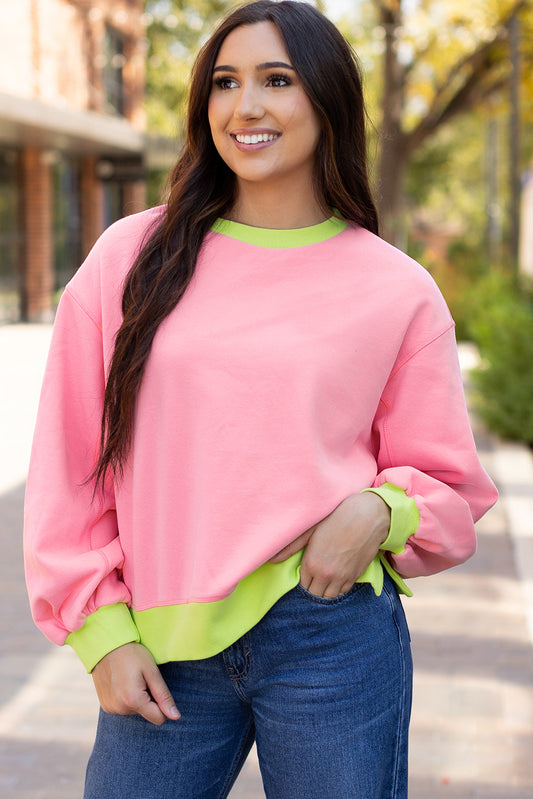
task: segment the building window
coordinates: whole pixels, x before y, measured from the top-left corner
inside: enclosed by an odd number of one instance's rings
[[[107,113],[123,115],[125,110],[124,95],[123,68],[125,64],[124,45],[124,37],[117,31],[107,25],[105,32],[105,62],[103,70],[103,79],[105,94],[105,109]]]
[[[82,257],[81,236],[81,214],[80,169],[79,164],[76,160],[63,155],[54,166],[53,171],[54,198],[53,203],[54,213],[53,217],[54,233],[54,264],[55,286],[56,290],[65,286],[80,265]]]
[[[17,321],[20,313],[19,300],[20,278],[20,263],[22,239],[22,232],[20,222],[20,195],[17,177],[17,152],[13,150],[1,150],[0,155],[0,322],[11,321]]]

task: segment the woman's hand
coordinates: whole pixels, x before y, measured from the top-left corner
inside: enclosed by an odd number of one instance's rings
[[[366,492],[349,496],[328,516],[308,530],[271,558],[271,562],[282,561],[306,546],[301,565],[300,584],[316,596],[334,597],[349,590],[375,557],[388,535],[390,524],[390,507],[374,492]]]
[[[180,714],[175,705],[174,700],[151,654],[142,644],[128,643],[110,652],[94,667],[92,674],[97,694],[102,708],[105,712],[121,715],[139,714],[148,721],[158,726],[163,724],[166,719],[176,720],[180,718]]]

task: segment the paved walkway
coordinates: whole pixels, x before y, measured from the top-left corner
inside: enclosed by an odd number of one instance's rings
[[[411,799],[533,799],[533,482],[533,458],[525,447],[505,444],[486,434],[474,419],[481,457],[502,491],[502,500],[479,524],[479,554],[467,564],[444,574],[414,581],[415,597],[405,602],[412,632],[416,674],[411,743]],[[80,799],[84,768],[93,737],[97,708],[91,681],[70,650],[53,648],[33,626],[27,606],[21,564],[21,531],[24,482],[39,385],[50,332],[47,326],[0,326],[0,592],[3,613],[0,619],[0,796],[12,799]],[[260,799],[263,795],[255,757],[252,753],[231,795],[232,799]],[[470,350],[463,348],[462,354],[467,364]]]

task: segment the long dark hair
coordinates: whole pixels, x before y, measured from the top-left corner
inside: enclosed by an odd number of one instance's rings
[[[322,130],[315,159],[314,183],[317,200],[326,207],[337,209],[343,217],[373,232],[378,233],[377,212],[371,196],[367,172],[365,114],[360,75],[355,55],[336,27],[310,4],[290,1],[259,0],[238,8],[226,17],[199,53],[192,72],[186,142],[170,178],[170,196],[163,216],[142,248],[126,280],[122,300],[123,321],[117,335],[104,398],[100,455],[93,474],[97,484],[103,484],[109,470],[121,474],[131,444],[135,403],[153,340],[159,326],[182,298],[191,280],[203,240],[215,220],[229,211],[236,200],[236,177],[219,156],[212,141],[208,120],[208,107],[213,71],[220,48],[227,35],[238,26],[270,21],[277,27],[295,69],[320,121]]]

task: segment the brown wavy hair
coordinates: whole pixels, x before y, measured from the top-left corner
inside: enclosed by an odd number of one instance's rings
[[[104,397],[100,453],[92,478],[103,485],[108,471],[120,476],[131,445],[135,403],[153,340],[159,326],[182,298],[192,278],[203,240],[215,220],[230,211],[236,199],[237,178],[218,155],[212,140],[208,119],[208,107],[213,71],[220,48],[227,35],[238,26],[268,21],[276,26],[304,89],[321,123],[321,132],[315,160],[314,185],[317,199],[324,208],[335,208],[346,219],[373,232],[378,233],[377,213],[370,191],[367,170],[365,112],[360,74],[355,54],[334,25],[310,4],[290,1],[260,0],[237,8],[225,18],[199,53],[192,72],[185,143],[170,178],[170,195],[163,215],[145,242],[126,279],[122,299],[123,322],[117,334]]]

